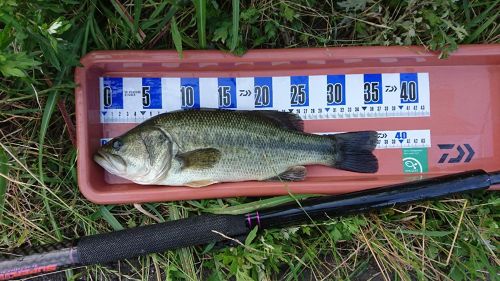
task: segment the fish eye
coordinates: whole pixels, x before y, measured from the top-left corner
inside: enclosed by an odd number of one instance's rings
[[[117,139],[113,141],[112,146],[115,150],[119,150],[123,145],[122,141],[119,139]]]

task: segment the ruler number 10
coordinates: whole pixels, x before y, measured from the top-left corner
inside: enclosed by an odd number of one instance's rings
[[[186,107],[193,107],[195,102],[194,91],[193,87],[189,86],[181,86],[180,90],[181,92],[181,105],[183,108]]]

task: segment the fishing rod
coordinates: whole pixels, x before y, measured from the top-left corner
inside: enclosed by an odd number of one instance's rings
[[[206,214],[158,224],[138,227],[108,233],[86,236],[74,241],[41,247],[34,250],[19,251],[10,257],[0,261],[0,280],[4,280],[46,273],[70,267],[105,263],[189,246],[203,245],[215,242],[228,243],[228,237],[237,239],[245,236],[257,225],[260,230],[295,225],[313,220],[324,220],[332,217],[362,213],[389,207],[394,207],[426,200],[435,199],[461,193],[483,190],[495,184],[500,184],[500,171],[488,173],[483,170],[474,170],[465,172],[432,178],[340,195],[312,198],[275,207],[242,215],[212,215]]]

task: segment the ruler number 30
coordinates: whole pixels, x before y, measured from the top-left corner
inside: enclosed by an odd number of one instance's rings
[[[327,86],[327,103],[330,104],[334,104],[332,103],[338,104],[342,103],[342,84],[338,83],[332,84],[333,83],[328,83]]]

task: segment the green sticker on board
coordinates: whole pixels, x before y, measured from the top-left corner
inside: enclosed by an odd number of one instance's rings
[[[403,173],[423,173],[428,172],[428,157],[427,148],[402,148],[402,157]]]

